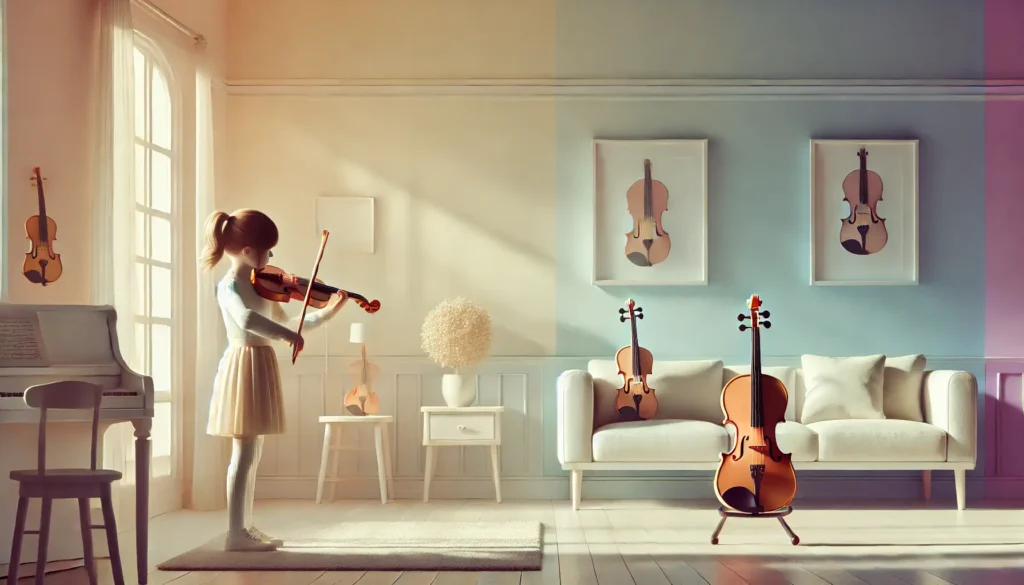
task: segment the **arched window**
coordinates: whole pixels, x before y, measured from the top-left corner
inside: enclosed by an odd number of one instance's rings
[[[178,154],[180,138],[176,133],[175,94],[169,68],[156,48],[144,36],[136,35],[134,54],[135,131],[135,308],[134,312],[136,364],[153,379],[155,390],[155,415],[152,432],[152,477],[170,476],[173,472],[173,425],[172,390],[177,384],[179,321],[178,298],[179,251],[176,243],[179,239]]]

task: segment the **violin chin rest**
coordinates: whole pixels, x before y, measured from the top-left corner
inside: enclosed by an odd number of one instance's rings
[[[729,489],[721,494],[723,501],[730,507],[740,512],[753,514],[758,513],[763,511],[756,501],[755,494],[745,487],[737,486]]]

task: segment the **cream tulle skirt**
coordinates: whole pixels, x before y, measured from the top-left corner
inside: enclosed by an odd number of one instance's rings
[[[225,352],[219,364],[214,386],[207,431],[208,435],[238,437],[249,437],[257,435],[285,433],[285,416],[282,395],[282,386],[276,353],[270,345],[251,346],[230,346]]]

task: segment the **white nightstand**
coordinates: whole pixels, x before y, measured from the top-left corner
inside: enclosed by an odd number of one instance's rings
[[[427,502],[429,498],[429,490],[433,472],[434,458],[434,448],[445,446],[489,446],[492,472],[495,489],[496,500],[499,504],[501,500],[498,448],[501,444],[501,415],[504,410],[504,406],[482,407],[459,408],[445,407],[421,407],[423,418],[423,442],[426,454],[423,501]]]

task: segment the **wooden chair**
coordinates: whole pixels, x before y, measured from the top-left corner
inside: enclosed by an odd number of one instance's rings
[[[24,400],[29,407],[40,409],[37,469],[12,471],[9,478],[19,483],[19,496],[7,583],[16,584],[18,577],[22,539],[25,534],[39,534],[35,584],[44,584],[52,499],[78,499],[84,561],[90,584],[97,585],[97,576],[92,546],[92,529],[105,528],[115,585],[124,585],[117,539],[117,533],[112,502],[112,483],[121,479],[122,475],[119,471],[97,469],[98,427],[102,388],[94,384],[80,381],[60,381],[29,387],[24,394]],[[93,409],[91,441],[91,464],[89,469],[46,469],[46,425],[48,409]],[[43,501],[39,531],[25,531],[28,506],[30,498],[39,498]],[[101,500],[104,525],[91,525],[89,501],[93,497]]]

